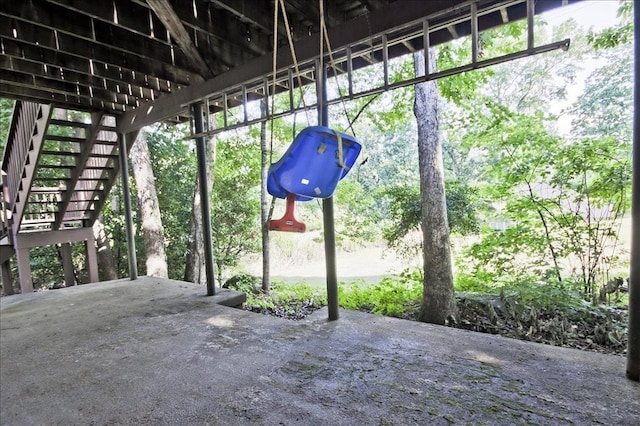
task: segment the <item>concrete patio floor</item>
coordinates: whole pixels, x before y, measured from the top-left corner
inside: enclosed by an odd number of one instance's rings
[[[520,341],[489,335],[341,310],[339,321],[328,322],[325,309],[298,323],[219,305],[230,293],[207,299],[203,287],[181,282],[143,277],[135,281],[123,280],[0,298],[0,421],[1,425],[90,424],[332,425],[571,424],[640,425],[640,385],[625,379],[625,358]]]

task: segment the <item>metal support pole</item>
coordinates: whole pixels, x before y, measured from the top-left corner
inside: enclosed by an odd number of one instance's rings
[[[634,55],[636,59],[634,69],[634,110],[633,123],[632,194],[632,228],[629,289],[629,317],[628,332],[627,365],[626,374],[629,379],[640,382],[640,66],[637,61],[640,56],[640,5],[634,4]]]
[[[352,55],[352,51],[351,47],[347,47],[347,67],[348,89],[348,94],[350,99],[353,95],[354,93],[353,82],[353,68]]]
[[[333,196],[323,200],[323,215],[324,237],[327,283],[328,319],[331,321],[339,319],[338,284],[337,278],[335,230]],[[316,78],[318,102],[318,123],[322,126],[328,126],[328,109],[326,83],[326,68],[320,69],[320,64],[316,61],[316,66],[317,74]]]
[[[471,19],[472,53],[472,64],[476,64],[478,62],[479,46],[478,20],[477,7],[477,3],[471,3]],[[426,49],[424,53],[427,53]]]
[[[122,193],[125,212],[125,224],[127,239],[127,247],[129,274],[131,280],[136,280],[138,277],[137,262],[135,244],[135,239],[132,214],[129,179],[128,160],[126,135],[121,133],[118,139],[119,157],[120,168],[122,184]]]
[[[295,108],[294,95],[294,79],[293,72],[290,68],[288,71],[288,76],[289,96],[289,100],[290,110],[293,110]],[[265,98],[268,98],[268,91],[265,91]],[[275,87],[274,90],[273,96],[275,96]]]
[[[207,169],[205,139],[203,135],[196,138],[196,148],[198,168],[198,173],[201,207],[203,240],[205,253],[205,263],[207,283],[207,296],[211,296],[215,295],[215,280],[212,241],[209,195],[207,184]],[[196,134],[202,134],[204,129],[202,105],[199,103],[192,104],[192,110],[194,118]],[[226,94],[224,97],[225,104],[224,109],[226,117]]]
[[[534,32],[534,25],[535,5],[534,0],[527,0],[527,50],[530,51],[534,48],[535,43]]]
[[[243,118],[243,122],[245,126],[248,121],[248,111],[247,106],[248,102],[247,95],[247,89],[245,85],[243,85],[242,88],[242,98]]]
[[[228,127],[228,97],[226,91],[225,93],[224,91],[222,100],[223,106],[223,119],[224,127]],[[197,122],[196,124],[196,130],[198,127]],[[201,129],[201,131],[196,133],[201,133],[202,131]]]
[[[429,60],[430,39],[430,35],[429,22],[427,18],[423,22],[423,43],[424,55],[425,75],[429,74],[430,67]]]
[[[389,84],[389,59],[388,44],[388,40],[387,36],[383,33],[382,38],[383,63],[384,88],[388,88]]]

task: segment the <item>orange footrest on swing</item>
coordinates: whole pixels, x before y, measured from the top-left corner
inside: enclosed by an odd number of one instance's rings
[[[296,195],[289,193],[286,199],[286,208],[284,216],[280,219],[270,220],[268,225],[268,229],[273,231],[294,232],[304,233],[306,229],[306,225],[296,219],[294,211],[295,207],[295,201]]]

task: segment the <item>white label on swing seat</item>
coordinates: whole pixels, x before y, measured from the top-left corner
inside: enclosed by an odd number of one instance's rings
[[[309,184],[309,180],[305,178],[304,178],[301,180],[301,184],[306,185],[308,185]]]
[[[315,187],[317,188],[314,188],[314,193],[315,191],[316,195],[320,195],[322,191],[321,191],[319,187]]]

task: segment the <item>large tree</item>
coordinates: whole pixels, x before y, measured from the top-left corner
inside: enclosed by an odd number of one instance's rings
[[[415,94],[414,111],[418,126],[418,145],[422,214],[423,247],[424,267],[423,297],[419,317],[420,321],[444,325],[450,318],[455,318],[456,310],[451,256],[444,181],[444,170],[442,154],[442,145],[439,135],[438,89],[435,80],[416,85]],[[416,75],[425,75],[424,54],[418,53],[414,55]],[[435,56],[432,50],[428,52],[430,67],[435,65]]]
[[[145,132],[141,131],[131,149],[130,154],[133,173],[136,183],[141,225],[145,244],[146,260],[146,275],[168,278],[168,272],[163,229],[151,160]]]
[[[100,278],[103,280],[114,280],[118,278],[117,266],[116,264],[111,245],[112,243],[109,239],[106,232],[104,223],[102,221],[102,214],[94,221],[93,230],[96,246],[99,266]]]
[[[269,196],[267,192],[267,186],[268,172],[270,161],[270,150],[267,144],[267,136],[266,121],[263,121],[260,126],[261,167],[261,190],[260,194],[261,210],[261,224],[262,246],[262,290],[267,294],[270,289],[270,244],[268,224],[271,218],[271,214],[272,210],[269,206]],[[260,105],[261,107],[261,114],[265,117],[268,113],[268,108],[266,100],[262,100]],[[273,201],[270,205],[273,206]]]
[[[191,236],[186,257],[184,280],[188,282],[192,282],[206,285],[207,281],[206,272],[203,229],[199,178],[196,174],[193,196],[190,231]],[[206,184],[208,189],[208,193],[212,194],[214,182],[214,170],[216,162],[216,137],[210,137],[205,146],[205,154],[207,167],[206,174]]]

